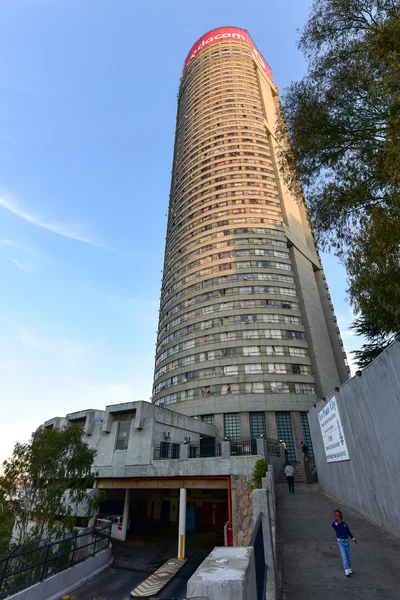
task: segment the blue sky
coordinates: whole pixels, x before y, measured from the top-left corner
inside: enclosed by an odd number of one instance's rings
[[[193,42],[209,29],[227,24],[246,28],[272,68],[279,89],[305,73],[305,61],[296,47],[297,31],[307,19],[309,0],[268,1],[204,0],[195,4],[178,0],[141,3],[129,0],[4,0],[0,4],[1,31],[0,44],[0,395],[2,411],[0,445],[0,461],[10,454],[15,441],[24,441],[43,420],[85,408],[103,408],[107,403],[150,398],[171,168],[178,85],[183,61]],[[347,349],[360,345],[348,332],[351,313],[346,297],[345,273],[334,257],[325,257],[324,264]]]

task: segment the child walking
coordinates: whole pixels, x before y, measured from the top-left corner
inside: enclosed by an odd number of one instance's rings
[[[346,577],[352,576],[351,561],[351,553],[350,549],[349,538],[357,545],[357,541],[352,534],[347,524],[343,520],[343,516],[341,510],[335,510],[334,515],[335,520],[332,524],[332,526],[335,530],[344,568]]]

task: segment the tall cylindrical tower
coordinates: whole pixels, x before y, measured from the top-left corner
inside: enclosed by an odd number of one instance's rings
[[[153,402],[214,423],[222,438],[254,438],[262,434],[286,440],[292,460],[298,455],[300,441],[309,436],[306,412],[315,400],[348,378],[348,370],[329,294],[305,209],[286,188],[276,164],[275,115],[278,96],[270,68],[245,30],[232,27],[211,30],[196,42],[185,61],[180,87],[156,355]]]

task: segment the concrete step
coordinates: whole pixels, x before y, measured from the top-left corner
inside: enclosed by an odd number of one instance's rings
[[[298,483],[306,483],[306,479],[303,464],[298,461],[291,461],[291,465],[293,466],[295,472],[294,475],[294,481]],[[284,464],[281,470],[279,480],[280,483],[286,483],[285,467],[286,465]]]

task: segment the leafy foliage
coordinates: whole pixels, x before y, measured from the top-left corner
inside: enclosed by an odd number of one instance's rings
[[[16,444],[11,458],[3,463],[4,473],[0,480],[0,485],[3,492],[12,502],[18,526],[19,543],[24,543],[32,539],[40,540],[55,533],[72,529],[76,521],[74,510],[76,503],[84,503],[87,515],[91,514],[100,501],[99,496],[88,496],[86,490],[93,486],[92,466],[96,452],[82,440],[82,431],[74,426],[62,430],[50,429],[39,430],[33,434],[29,443]],[[30,530],[30,523],[33,519],[36,524]]]
[[[389,336],[377,328],[376,325],[368,321],[363,316],[355,319],[350,328],[358,335],[363,336],[369,341],[362,346],[360,350],[353,351],[357,364],[361,368],[368,366],[391,342],[394,336]]]
[[[348,271],[350,298],[357,309],[386,332],[400,329],[400,264],[400,4],[398,0],[315,0],[309,20],[300,38],[299,46],[308,60],[308,73],[302,80],[291,84],[285,95],[279,118],[278,136],[282,147],[281,162],[284,175],[292,190],[300,198],[302,193],[297,176],[303,184],[317,238],[322,248],[332,247],[343,261]],[[291,139],[291,149],[285,141],[288,132]]]
[[[268,462],[263,458],[259,458],[256,462],[254,466],[253,473],[253,489],[258,489],[262,487],[262,478],[265,477],[268,466]]]
[[[9,545],[9,541],[14,523],[14,516],[11,508],[7,498],[2,488],[0,488],[0,556],[5,555],[8,551]]]
[[[389,217],[385,208],[376,207],[370,211],[370,219],[363,222],[351,248],[348,252],[346,262],[347,271],[350,277],[349,293],[356,310],[360,311],[366,319],[372,321],[380,332],[389,334],[400,330],[400,205],[397,210],[393,209]]]

